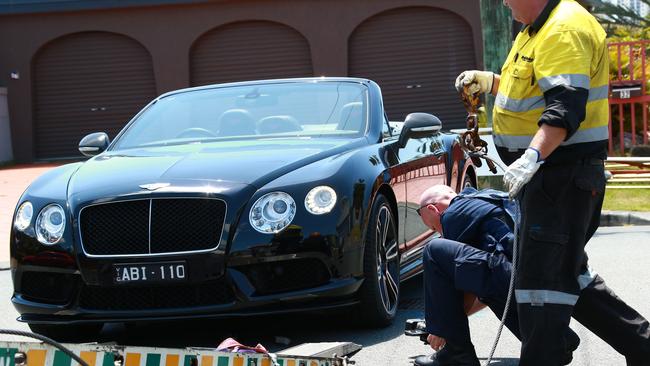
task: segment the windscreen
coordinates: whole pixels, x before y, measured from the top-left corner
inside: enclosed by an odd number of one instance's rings
[[[183,92],[164,97],[147,107],[116,141],[113,149],[124,149],[137,147],[178,144],[217,142],[221,140],[285,138],[315,138],[322,137],[353,138],[365,135],[368,117],[367,88],[359,83],[323,81],[319,82],[300,82],[221,87]]]

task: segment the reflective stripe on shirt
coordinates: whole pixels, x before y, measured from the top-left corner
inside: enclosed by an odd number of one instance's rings
[[[502,94],[498,93],[495,100],[495,106],[509,111],[516,112],[525,112],[540,108],[544,108],[546,104],[543,96],[540,96],[523,99],[519,99],[509,98]]]
[[[570,86],[576,88],[589,89],[590,85],[590,79],[588,75],[580,74],[562,74],[560,75],[556,75],[545,77],[539,80],[538,84],[543,93],[555,87],[561,85],[566,86]]]
[[[589,95],[588,102],[590,102],[598,100],[607,99],[609,95],[609,85],[606,85],[598,87],[592,88],[589,91]]]
[[[545,108],[546,104],[543,96],[539,96],[523,99],[516,99],[507,97],[501,93],[498,93],[495,100],[495,106],[502,109],[517,113],[526,112],[541,108]],[[609,88],[608,84],[600,87],[592,88],[589,91],[588,102],[591,102],[608,98]]]

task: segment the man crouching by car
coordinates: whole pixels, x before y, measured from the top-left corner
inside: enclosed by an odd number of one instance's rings
[[[420,366],[441,365],[478,366],[479,362],[471,342],[467,316],[487,306],[501,319],[507,298],[512,268],[512,254],[514,242],[513,227],[514,221],[508,213],[511,203],[506,192],[468,188],[457,194],[448,186],[438,185],[428,189],[422,194],[418,211],[424,223],[444,237],[430,240],[424,251],[424,274],[426,330],[429,334],[427,340],[436,353],[430,356],[420,356],[414,362]],[[588,268],[584,268],[579,277],[593,278],[581,292],[572,316],[629,360],[650,359],[649,348],[648,321],[613,293],[598,274],[590,274]],[[566,350],[562,359],[565,365],[571,362],[573,353],[581,342],[579,338],[568,326],[564,334]],[[511,305],[504,324],[521,341],[516,306]],[[614,306],[629,315],[628,320],[617,317],[607,316],[607,312],[599,311],[603,306]],[[635,340],[632,342],[621,342],[617,339]]]
[[[511,230],[512,220],[502,205],[503,198],[507,199],[507,194],[496,191],[477,191],[471,187],[457,194],[447,185],[437,185],[426,190],[421,197],[418,212],[423,222],[444,237],[430,240],[424,251],[424,274],[426,330],[429,334],[427,340],[436,353],[430,356],[420,356],[414,361],[417,366],[459,365],[480,366],[471,340],[467,316],[488,306],[498,318],[502,317],[508,292],[511,267],[513,236]],[[579,344],[579,337],[567,327],[565,365],[572,361],[572,353]],[[511,305],[505,324],[516,337],[520,338],[516,308]]]

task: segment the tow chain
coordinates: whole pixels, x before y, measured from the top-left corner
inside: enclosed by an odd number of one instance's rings
[[[481,159],[485,160],[490,171],[495,175],[497,164],[505,173],[506,167],[500,161],[492,160],[487,154],[488,149],[487,142],[481,139],[478,132],[478,110],[481,103],[478,95],[470,95],[467,85],[461,92],[461,98],[468,113],[467,120],[467,131],[463,132],[460,137],[460,143],[461,147],[468,155],[476,167],[482,167]],[[484,365],[489,366],[492,362],[493,357],[499,342],[506,319],[508,314],[514,291],[515,275],[517,267],[518,245],[518,233],[521,217],[518,200],[511,197],[509,202],[512,203],[504,208],[513,219],[514,223],[514,236],[510,280],[506,301],[500,324],[488,357]],[[405,335],[412,336],[419,336],[423,343],[428,345],[425,319],[410,319],[406,321],[405,331]]]
[[[461,98],[468,114],[466,118],[466,122],[467,130],[461,134],[461,146],[469,155],[472,161],[476,167],[481,167],[482,163],[480,158],[484,158],[490,171],[494,174],[497,172],[495,163],[487,157],[488,146],[487,142],[481,139],[479,135],[478,111],[481,104],[478,94],[471,94],[468,89],[470,84],[464,86],[463,90],[461,92]]]
[[[490,171],[496,175],[496,163],[505,173],[506,167],[498,161],[493,161],[487,154],[487,142],[481,139],[478,132],[478,110],[481,103],[478,94],[471,94],[468,89],[470,85],[466,85],[461,92],[461,98],[468,113],[466,121],[467,125],[467,130],[461,136],[461,146],[468,154],[476,167],[482,167],[481,158],[485,160]],[[513,212],[508,212],[514,217],[514,237],[512,257],[510,281],[505,305],[500,324],[488,357],[484,365],[489,366],[492,362],[509,310],[514,290],[515,276],[517,268],[518,244],[518,230],[520,223],[520,210],[518,201],[511,198]]]

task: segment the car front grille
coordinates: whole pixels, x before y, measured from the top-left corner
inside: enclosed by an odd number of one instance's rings
[[[144,287],[112,287],[84,286],[81,292],[79,303],[80,307],[89,310],[116,311],[185,308],[226,304],[234,302],[234,294],[227,282],[222,280],[203,283],[196,285],[191,284]]]
[[[324,263],[320,260],[313,258],[304,258],[291,260],[265,263],[236,267],[236,269],[244,273],[254,287],[256,295],[265,295],[283,292],[305,289],[322,285],[327,283],[330,279],[330,274]]]
[[[65,304],[70,302],[73,292],[77,285],[79,279],[78,275],[61,273],[43,272],[27,271],[22,274],[19,289],[22,296],[27,300],[43,303],[54,304]]]
[[[142,255],[172,253],[208,250],[216,248],[219,243],[226,213],[226,206],[224,201],[217,199],[167,198],[163,199],[149,199],[115,202],[84,207],[80,214],[80,229],[82,246],[87,254],[102,256],[125,255]]]

